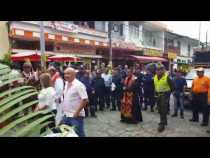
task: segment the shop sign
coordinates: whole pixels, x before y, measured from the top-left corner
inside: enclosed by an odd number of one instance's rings
[[[53,22],[49,22],[45,24],[48,25],[50,27],[59,31],[69,32],[74,33],[78,33],[78,26],[74,24],[69,23],[60,21],[51,21]]]
[[[144,51],[144,55],[149,56],[156,56],[157,58],[157,56],[161,57],[162,55],[161,51],[157,50],[149,49],[145,49]]]
[[[176,59],[177,58],[177,54],[173,52],[168,52],[168,58],[171,59]]]

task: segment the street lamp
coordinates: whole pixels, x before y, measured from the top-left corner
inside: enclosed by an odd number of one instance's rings
[[[44,71],[45,73],[46,69],[46,65],[45,50],[45,44],[44,29],[44,22],[42,21],[40,21],[40,41],[41,55],[41,65],[42,71]]]

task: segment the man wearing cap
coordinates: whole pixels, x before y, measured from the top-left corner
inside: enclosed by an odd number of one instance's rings
[[[160,63],[158,63],[157,66],[156,75],[154,76],[154,80],[155,90],[157,97],[157,103],[158,109],[160,116],[160,121],[158,129],[158,132],[161,132],[165,130],[165,126],[167,125],[167,118],[168,106],[168,102],[170,98],[170,94],[172,90],[173,91],[174,88],[173,83],[169,76],[165,71],[165,67]]]
[[[37,78],[36,80],[35,73],[33,71],[32,64],[30,62],[26,62],[23,64],[23,68],[22,75],[24,79],[24,83],[27,85],[29,85],[36,86],[37,82],[35,82],[39,80]]]
[[[209,119],[208,116],[208,98],[209,82],[209,78],[205,76],[204,75],[204,70],[201,66],[200,68],[196,69],[198,77],[193,80],[192,87],[192,110],[193,114],[192,115],[192,119],[189,120],[192,122],[199,122],[199,111],[202,111],[203,117],[202,123],[201,126],[207,126],[208,124]]]

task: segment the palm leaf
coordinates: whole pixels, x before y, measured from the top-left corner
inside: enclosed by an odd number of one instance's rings
[[[25,99],[35,95],[39,93],[38,92],[34,92],[29,94],[28,94],[20,97],[8,103],[1,107],[0,108],[0,114],[11,107],[15,105],[21,101],[23,101]]]
[[[29,131],[31,132],[29,132],[24,136],[29,137],[34,137],[45,135],[49,133],[49,131],[50,133],[49,128],[45,131],[47,132],[44,132],[40,135],[40,130],[45,127],[49,124],[53,122],[54,121],[49,121],[45,122],[40,125],[39,125],[35,128],[31,130]]]
[[[4,122],[5,121],[13,116],[18,113],[31,106],[38,103],[38,100],[34,100],[36,101],[32,101],[17,108],[16,108],[13,110],[7,113],[1,117],[0,118],[0,123]]]
[[[11,89],[10,89],[0,94],[0,98],[2,98],[12,93],[16,93],[17,92],[25,89],[29,89],[33,88],[34,90],[34,87],[30,86],[22,86],[20,87],[15,88]]]
[[[37,128],[37,126],[41,125],[39,124],[47,120],[53,116],[54,116],[52,113],[51,115],[47,115],[36,120],[26,126],[22,128],[13,135],[15,137],[22,137],[26,135],[29,131],[35,128]]]
[[[41,114],[50,112],[50,110],[41,110],[43,111],[39,111],[31,113],[20,118],[10,123],[6,126],[4,128],[0,129],[0,136],[2,136],[7,132],[13,128],[17,126],[17,125],[22,123],[25,122],[25,121],[30,119]]]
[[[8,68],[4,68],[6,69],[0,69],[0,75],[4,75],[9,73],[11,70]]]
[[[6,65],[2,64],[0,64],[0,65],[0,69],[10,68]]]
[[[27,90],[17,93],[6,98],[2,100],[1,101],[0,106],[1,106],[17,98],[18,98],[23,95],[28,93],[35,92],[37,92],[33,89],[28,89],[30,90]]]
[[[2,81],[1,87],[2,87],[9,84],[13,83],[14,81],[18,81],[24,78],[20,77],[18,78],[12,79],[4,81]]]

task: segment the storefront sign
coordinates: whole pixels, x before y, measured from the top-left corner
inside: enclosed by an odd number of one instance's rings
[[[47,23],[48,26],[55,29],[59,31],[69,32],[74,33],[78,33],[78,26],[74,24],[69,23],[60,21],[54,21]]]
[[[78,26],[74,24],[62,21],[44,21],[44,25],[45,27],[49,27],[53,29],[55,29],[59,31],[69,32],[74,33],[78,33]],[[38,21],[23,21],[21,22],[28,23],[38,25],[40,25],[40,22]]]
[[[161,51],[152,49],[145,49],[144,51],[144,55],[149,56],[155,56],[158,57],[156,56],[160,57],[162,56],[162,55]]]
[[[124,49],[126,49],[139,50],[141,49],[137,47],[135,43],[129,42],[125,42],[121,40],[114,40],[116,41],[112,41],[114,42],[112,43],[114,47],[116,47]]]
[[[177,58],[177,54],[173,52],[168,52],[168,58],[171,59],[176,59]]]

